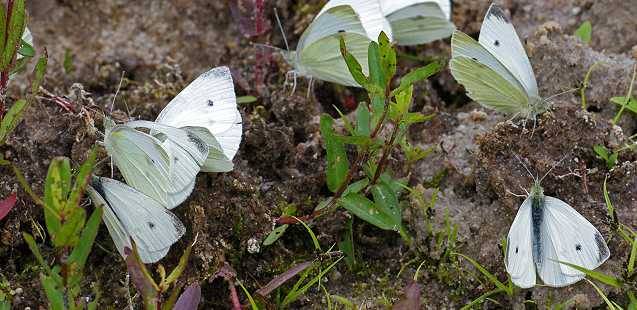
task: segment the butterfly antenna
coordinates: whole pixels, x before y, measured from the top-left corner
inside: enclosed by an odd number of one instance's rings
[[[115,94],[109,108],[109,115],[112,114],[113,108],[114,110],[115,101],[118,95],[122,85],[124,77],[126,72],[124,71],[122,71],[121,77]]]
[[[277,24],[281,32],[287,52],[288,51],[290,50],[289,47],[287,39],[284,31],[282,25],[281,21],[278,14],[278,11],[275,6],[274,11],[275,16],[277,23]]]
[[[571,154],[573,150],[572,150],[567,153],[555,164],[547,171],[539,181],[541,183],[544,178],[549,175],[550,172],[561,163]]]
[[[534,177],[534,176],[529,169],[525,164],[517,153],[513,153],[513,154],[515,157],[520,163],[528,173],[532,179],[537,180],[537,176]]]
[[[573,88],[553,95],[548,97],[548,98],[543,99],[543,103],[544,101],[546,103],[550,101],[554,98],[565,94],[572,93],[580,89],[581,88]]]

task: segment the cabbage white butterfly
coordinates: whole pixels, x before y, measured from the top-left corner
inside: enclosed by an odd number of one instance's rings
[[[125,184],[115,180],[102,177],[94,177],[90,186],[87,187],[87,192],[95,207],[103,207],[103,220],[119,253],[124,257],[124,247],[132,248],[131,239],[136,243],[141,259],[144,263],[153,263],[164,257],[168,252],[171,246],[185,234],[185,227],[178,218],[160,203],[144,194]]]
[[[448,37],[452,34],[455,29],[454,23],[450,22],[451,14],[451,0],[380,0],[382,11],[386,18],[390,22],[394,39],[398,45],[414,45],[426,43]]]
[[[585,274],[558,261],[566,262],[580,266],[590,270],[597,268],[609,258],[610,252],[604,238],[592,224],[565,202],[555,197],[545,196],[540,183],[542,179],[535,178],[534,183],[529,194],[521,205],[508,233],[506,255],[506,269],[514,284],[522,288],[529,288],[536,285],[536,272],[546,285],[554,287],[563,287],[574,283],[584,278]]]
[[[348,51],[355,56],[360,63],[365,74],[369,73],[368,66],[368,46],[371,41],[376,39],[382,29],[391,39],[391,28],[388,21],[384,18],[378,0],[333,0],[328,2],[304,32],[298,42],[296,51],[287,51],[283,52],[285,58],[294,68],[293,74],[318,79],[343,85],[361,87],[352,77],[340,52],[340,36],[344,36]]]
[[[237,109],[233,83],[228,67],[219,67],[204,73],[178,94],[162,111],[155,122],[145,121],[133,121],[120,125],[116,125],[106,118],[104,145],[118,167],[127,183],[143,193],[155,199],[169,208],[177,206],[187,198],[194,188],[196,175],[201,170],[208,172],[225,172],[233,169],[232,160],[238,150],[242,134],[242,122],[241,115]],[[149,129],[148,133],[138,130],[138,128]]]
[[[507,113],[524,116],[529,119],[534,119],[548,108],[546,101],[539,96],[535,77],[527,55],[510,21],[505,15],[502,9],[492,4],[487,12],[482,25],[478,42],[467,35],[457,30],[453,33],[451,42],[452,50],[452,58],[450,62],[450,70],[455,79],[466,88],[469,97],[488,108]]]

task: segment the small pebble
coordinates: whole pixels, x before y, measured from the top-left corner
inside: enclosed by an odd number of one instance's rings
[[[247,242],[247,251],[251,254],[259,253],[260,252],[260,248],[259,241],[255,238],[250,238]]]

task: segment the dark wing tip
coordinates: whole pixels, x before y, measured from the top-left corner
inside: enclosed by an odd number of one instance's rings
[[[503,9],[498,6],[494,4],[492,4],[489,8],[489,9],[486,15],[485,19],[489,19],[493,16],[500,19],[504,20],[505,22],[511,24],[510,20],[506,15]]]
[[[600,263],[604,261],[609,257],[610,253],[608,248],[603,238],[599,232],[596,232],[594,236],[596,245],[598,250],[598,262]]]

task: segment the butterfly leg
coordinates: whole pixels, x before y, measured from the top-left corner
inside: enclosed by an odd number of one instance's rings
[[[308,87],[306,95],[306,99],[310,97],[310,93],[312,92],[313,83],[314,83],[313,77],[310,77],[308,85]]]
[[[293,73],[293,85],[292,90],[290,95],[293,95],[295,92],[297,85],[297,74],[294,70]]]

